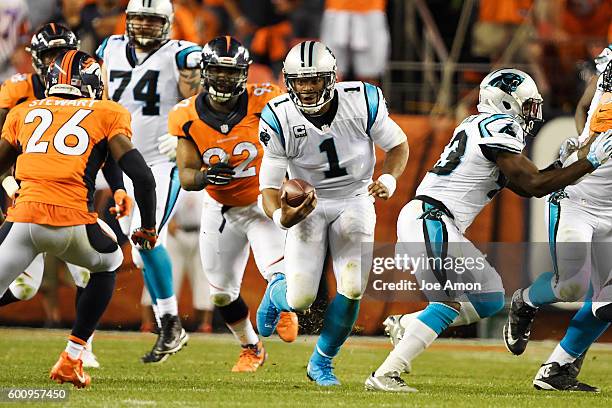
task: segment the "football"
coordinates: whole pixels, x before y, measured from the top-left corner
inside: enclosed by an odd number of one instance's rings
[[[286,181],[285,181],[281,187],[280,192],[281,196],[285,191],[287,194],[287,203],[292,207],[297,207],[303,203],[307,196],[310,192],[314,191],[314,187],[306,181],[299,179],[291,179]]]

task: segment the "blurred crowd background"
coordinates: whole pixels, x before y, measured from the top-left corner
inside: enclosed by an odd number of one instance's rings
[[[282,86],[282,62],[291,45],[306,39],[319,39],[328,45],[337,57],[340,79],[369,81],[382,86],[390,111],[409,136],[411,147],[410,163],[394,202],[379,217],[377,237],[391,241],[395,235],[395,219],[402,205],[411,198],[419,181],[445,145],[456,123],[475,110],[479,82],[492,68],[512,66],[533,74],[544,100],[544,115],[546,120],[572,114],[585,86],[596,72],[593,60],[612,40],[612,0],[176,0],[172,37],[202,44],[219,35],[233,34],[250,49],[254,60],[249,80],[275,82]],[[34,29],[45,22],[60,22],[73,29],[81,41],[81,48],[92,54],[106,36],[125,33],[125,8],[128,0],[1,0],[0,5],[0,79],[5,80],[15,72],[31,72],[31,61],[24,49]],[[521,242],[528,239],[529,210],[521,200],[504,191],[477,221],[468,236],[481,241]],[[62,306],[62,287],[72,285],[57,265],[48,265],[44,287],[35,307],[42,307],[47,325],[53,326],[70,317],[72,305]],[[194,328],[210,332],[212,320],[211,306],[202,290],[191,291],[185,286],[181,306],[192,319]],[[373,301],[363,307],[360,320],[369,332],[374,332],[387,313],[406,310],[400,307]],[[181,242],[173,252],[187,251],[185,243],[196,239],[187,237],[197,226],[197,219],[181,217],[174,221],[172,235]],[[125,313],[127,306],[116,305],[130,291],[137,291],[128,296],[139,298],[141,288],[131,289],[129,280],[140,280],[138,271],[133,271],[124,276],[125,286],[118,285],[119,300],[114,299],[115,313]],[[263,287],[251,261],[244,287],[253,291],[251,307],[255,307]],[[207,286],[193,279],[202,273],[194,272],[198,262],[196,257],[177,268],[192,278],[191,287]],[[112,223],[106,209],[111,198],[107,190],[98,192],[99,213]],[[524,219],[525,223],[503,223],[502,215]],[[150,322],[146,307],[142,318],[145,328]],[[18,305],[14,310],[32,310],[32,306]],[[3,311],[0,321],[10,320]],[[516,285],[527,278],[517,277]]]

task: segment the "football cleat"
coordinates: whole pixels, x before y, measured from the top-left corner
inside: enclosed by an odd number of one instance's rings
[[[87,373],[83,371],[83,363],[81,359],[72,359],[65,350],[61,355],[51,370],[50,374],[50,378],[60,384],[68,382],[72,383],[76,388],[83,388],[87,386],[91,383],[91,377]]]
[[[160,363],[166,360],[169,355],[174,354],[179,351],[185,346],[189,339],[189,337],[182,327],[179,317],[168,314],[165,314],[161,319],[162,326],[156,342],[151,351],[142,357],[142,361],[145,363]]]
[[[523,289],[518,289],[512,297],[508,319],[507,323],[503,326],[503,337],[506,348],[514,355],[520,355],[525,351],[529,339],[531,327],[534,320],[537,308],[529,306],[522,298]]]
[[[99,368],[100,366],[96,356],[91,349],[87,348],[82,352],[81,357],[81,359],[83,363],[83,367],[88,368]]]
[[[236,363],[231,370],[233,372],[255,372],[259,367],[263,365],[267,358],[267,354],[260,340],[257,344],[242,346],[242,350]]]
[[[375,391],[396,392],[400,393],[407,392],[417,392],[418,390],[414,388],[408,386],[400,376],[399,373],[389,373],[382,376],[375,376],[375,373],[373,373],[366,379],[365,384],[365,390]]]
[[[307,377],[312,381],[316,382],[317,385],[322,386],[339,386],[340,382],[339,381],[333,372],[332,362],[331,358],[322,356],[315,350],[309,361],[307,368]]]
[[[271,295],[270,291],[273,285],[277,282],[285,279],[285,274],[278,273],[273,276],[271,281],[269,282],[263,297],[257,311],[256,319],[257,323],[257,328],[260,335],[264,337],[269,337],[274,331],[279,320],[281,311],[275,306],[271,299]]]
[[[579,369],[572,363],[561,366],[556,362],[542,364],[533,381],[534,387],[538,390],[563,391],[593,392],[598,393],[600,389],[581,382],[577,380]]]
[[[289,343],[295,341],[297,337],[299,327],[297,314],[293,312],[281,312],[276,328],[278,334],[281,339],[285,342]]]

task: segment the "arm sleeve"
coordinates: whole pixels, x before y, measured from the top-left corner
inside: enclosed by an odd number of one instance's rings
[[[268,188],[279,189],[287,172],[288,160],[285,149],[285,142],[280,125],[277,120],[269,106],[266,106],[262,112],[259,127],[259,139],[264,151],[259,178],[260,190]],[[267,122],[272,122],[272,126]]]
[[[201,56],[202,48],[199,46],[193,43],[182,41],[180,42],[184,44],[175,56],[176,63],[179,70],[188,69],[195,69],[200,67]]]
[[[499,152],[504,152],[520,154],[525,147],[523,130],[519,124],[511,117],[507,115],[497,114],[488,117],[480,122],[478,126],[480,134],[480,138],[477,142],[483,150],[491,153],[495,155]],[[485,153],[485,157],[489,158]]]
[[[147,228],[151,228],[155,227],[156,198],[155,181],[151,170],[147,165],[142,156],[136,149],[132,149],[121,157],[118,162],[119,166],[128,177],[132,180],[134,187],[134,197],[139,209],[141,217],[141,226]]]
[[[103,174],[113,193],[120,189],[126,190],[123,181],[123,176],[122,172],[117,163],[109,153],[102,169]]]
[[[366,131],[376,145],[383,149],[385,152],[402,143],[408,139],[402,129],[389,117],[387,106],[381,90],[377,87],[368,83],[364,83],[364,89],[368,114]]]

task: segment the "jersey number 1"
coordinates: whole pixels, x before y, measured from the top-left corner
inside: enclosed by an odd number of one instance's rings
[[[142,111],[143,115],[152,116],[157,116],[160,112],[159,106],[160,96],[157,92],[157,88],[159,75],[159,71],[147,70],[134,86],[133,91],[133,100],[144,102]],[[110,83],[119,78],[122,80],[112,96],[112,100],[118,102],[123,94],[132,77],[132,71],[122,71],[112,70],[110,73]]]
[[[327,157],[330,167],[330,169],[324,172],[326,178],[332,178],[345,176],[348,174],[346,168],[339,166],[339,160],[335,145],[333,138],[329,138],[320,143],[319,148],[321,153],[326,153]]]

